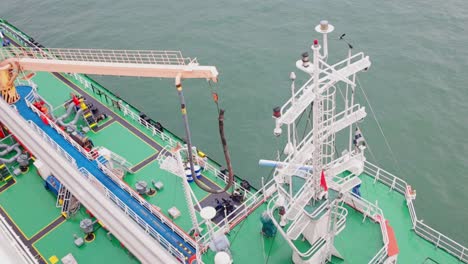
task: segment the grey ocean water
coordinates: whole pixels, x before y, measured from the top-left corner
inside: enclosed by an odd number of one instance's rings
[[[0,15],[48,47],[106,48],[125,49],[161,49],[182,50],[186,56],[197,57],[202,64],[217,66],[220,73],[219,93],[222,106],[226,109],[226,126],[235,172],[258,185],[261,176],[267,176],[270,170],[257,167],[258,158],[274,158],[277,147],[272,131],[271,108],[282,103],[289,97],[289,72],[294,70],[294,63],[317,36],[313,29],[320,19],[327,19],[338,28],[330,37],[331,60],[344,56],[347,47],[336,39],[344,32],[354,46],[370,55],[373,64],[370,71],[360,75],[360,80],[368,95],[396,156],[400,169],[395,165],[372,117],[363,126],[363,131],[380,165],[389,171],[401,176],[417,189],[416,207],[419,219],[468,246],[468,233],[465,228],[468,218],[468,124],[467,120],[468,112],[468,2],[462,0],[362,1],[339,0],[329,1],[251,1],[155,1],[146,0],[124,1],[100,0],[61,1],[55,0],[29,1],[1,0]],[[184,135],[178,103],[172,80],[162,80],[97,77],[100,82],[179,135]],[[186,81],[184,85],[192,127],[193,140],[200,149],[219,161],[223,160],[217,132],[216,109],[211,99],[209,87],[204,81]]]

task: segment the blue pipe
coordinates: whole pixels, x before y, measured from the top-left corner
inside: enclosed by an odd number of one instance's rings
[[[90,161],[86,158],[76,149],[50,126],[44,124],[40,118],[27,106],[24,99],[32,89],[30,86],[17,86],[17,91],[22,98],[15,104],[19,112],[26,120],[30,120],[38,126],[75,159],[78,166],[86,169],[107,188],[131,209],[150,226],[173,246],[181,252],[188,259],[195,254],[195,249],[181,237],[176,233],[173,232],[167,225],[163,223],[148,210],[121,188],[98,168],[96,161]],[[186,262],[186,260],[181,260]]]

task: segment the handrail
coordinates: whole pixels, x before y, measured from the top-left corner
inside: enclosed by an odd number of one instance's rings
[[[74,140],[71,138],[69,134],[62,129],[56,124],[54,120],[50,119],[49,117],[45,115],[38,109],[33,105],[33,101],[36,99],[35,94],[33,90],[25,97],[25,101],[28,107],[34,112],[40,116],[46,119],[51,127],[53,128],[62,136],[85,157],[90,160],[93,160],[93,156]]]
[[[198,162],[204,162],[205,167],[204,165],[205,170],[211,171],[214,175],[220,177],[227,185],[228,181],[228,176],[212,165],[209,162],[203,161],[202,157],[196,156]],[[254,195],[250,191],[244,188],[239,184],[238,185],[237,181],[234,181],[233,185],[235,189],[238,188],[242,191],[245,193],[243,194]]]
[[[122,202],[93,176],[93,175],[83,168],[79,168],[79,170],[82,174],[88,178],[93,178],[92,183],[98,183],[100,188],[106,189],[105,195],[108,197],[120,207],[139,224],[143,226],[145,231],[149,233],[159,241],[164,246],[169,250],[171,250],[172,245],[163,238],[150,226]],[[73,158],[51,138],[41,129],[34,123],[32,121],[28,121],[32,128],[40,135],[76,168],[78,167],[74,158]],[[130,193],[133,198],[136,198],[134,193],[129,192],[129,189],[133,190],[124,184],[119,184],[120,187]],[[115,182],[114,177],[117,177],[109,169],[106,174],[112,174],[113,177],[111,177]],[[148,206],[150,205],[142,204],[140,200],[140,204],[144,205],[148,209],[153,212],[152,207]],[[174,248],[180,254],[174,253],[177,257],[184,257],[178,250]],[[174,232],[178,233],[173,226],[171,228]],[[100,166],[101,170],[103,167],[107,169],[108,168],[104,166]],[[122,207],[122,203],[126,207],[124,208]],[[185,241],[189,243],[191,241]],[[169,249],[167,245],[170,245]]]
[[[132,169],[134,165],[128,161],[126,159],[106,148],[101,146],[100,146],[96,148],[96,150],[98,153],[102,153],[102,151],[108,151],[110,154],[110,158],[112,162],[120,167],[122,167],[127,171],[131,173],[135,173],[134,172]]]
[[[261,189],[249,197],[226,217],[227,221],[222,221],[217,224],[213,225],[213,233],[216,234],[220,232],[228,233],[240,222],[253,212],[257,208],[262,204],[267,201],[269,197],[264,194],[262,189]],[[209,242],[209,234],[205,233],[204,235],[199,237],[198,242],[203,245],[207,245]],[[275,184],[273,179],[266,184],[264,190]]]
[[[21,47],[14,49],[6,47],[2,51],[8,52],[12,52],[14,57],[54,60],[79,61],[83,62],[116,63],[146,64],[165,65],[197,65],[197,61],[195,61],[190,58],[183,57],[181,51],[148,50],[121,50],[99,49],[86,49],[64,48],[43,48],[39,49],[35,47]],[[4,59],[7,57],[3,57],[0,59]]]
[[[197,246],[193,239],[187,234],[183,231],[170,220],[158,211],[131,188],[117,177],[111,170],[99,163],[98,162],[98,167],[116,183],[120,188],[124,190],[128,193],[143,206],[146,208],[163,223],[169,226],[173,232],[177,233],[181,237],[185,240],[184,241],[190,244],[195,248]],[[72,139],[71,139],[69,135],[61,129],[51,120],[40,112],[37,108],[32,105],[32,101],[34,97],[33,91],[24,98],[27,104],[36,114],[41,115],[49,120],[49,124],[86,157],[92,161],[92,156],[86,151]],[[65,151],[52,139],[36,125],[31,121],[29,121],[33,128],[42,136],[64,156],[68,160],[77,168],[76,161]]]
[[[116,204],[129,216],[143,228],[147,233],[153,237],[164,247],[172,254],[180,260],[185,259],[184,255],[176,248],[171,244],[163,237],[152,227],[123,202],[114,194],[106,187],[96,179],[94,175],[93,175],[88,171],[82,167],[78,169],[80,172],[87,180],[96,185],[97,184],[99,190],[103,190],[103,192],[107,198],[108,198]]]
[[[289,239],[285,239],[286,241],[289,245],[300,257],[305,258],[309,257],[317,250],[321,247],[326,240],[322,237],[321,237],[316,241],[315,241],[307,251],[303,252],[299,250],[293,242]],[[273,214],[275,208],[274,207],[274,201],[278,198],[278,194],[277,194],[271,198],[268,203],[267,207],[267,211],[269,214],[269,216],[275,225],[276,226],[280,226]],[[276,229],[281,233],[284,238],[288,237],[284,230],[281,228]],[[336,204],[336,201],[332,202]]]
[[[387,257],[389,240],[384,216],[382,209],[375,205],[351,192],[347,192],[345,195],[345,202],[347,199],[351,199],[351,203],[347,201],[348,205],[362,212],[365,217],[368,216],[372,218],[375,221],[379,222],[380,227],[382,236],[383,246],[377,253],[368,263],[380,263]]]
[[[336,223],[336,231],[339,232],[340,232],[342,228],[344,228],[346,222],[346,218],[348,214],[348,213],[347,209],[341,206],[337,206],[337,208],[341,211],[339,212],[332,211],[333,216],[334,215],[337,215],[338,219]]]
[[[127,192],[133,198],[137,201],[143,206],[151,212],[151,214],[158,218],[162,223],[167,225],[172,231],[180,236],[186,242],[190,244],[195,248],[197,245],[193,238],[191,237],[172,221],[162,214],[159,210],[155,209],[155,206],[151,204],[142,197],[134,190],[130,187],[117,176],[116,176],[114,172],[104,165],[99,162],[97,162],[99,168],[115,182],[119,187]]]
[[[77,168],[76,160],[72,157],[59,145],[49,136],[33,122],[29,120],[28,122],[31,127],[52,146],[56,149],[58,153],[59,153],[66,159],[76,168]]]
[[[378,181],[388,186],[391,190],[395,190],[405,196],[413,227],[413,229],[417,235],[432,243],[437,247],[443,249],[461,261],[468,263],[468,248],[462,245],[438,231],[432,228],[418,219],[416,213],[412,199],[408,192],[409,186],[405,181],[373,164],[365,160],[364,172],[368,175],[374,178],[374,182]]]
[[[131,118],[139,123],[149,130],[151,131],[152,135],[156,135],[166,142],[171,146],[175,146],[176,142],[171,138],[159,130],[154,126],[142,118],[136,113],[133,111],[126,105],[121,101],[119,101],[120,108],[121,108],[124,115],[125,116],[129,115]]]
[[[5,218],[1,215],[0,216],[0,232],[2,232],[7,239],[7,240],[24,261],[26,263],[32,264],[36,264],[39,263],[38,261],[32,254],[28,248],[21,240],[10,225],[7,222]]]
[[[77,169],[53,148],[35,131],[31,128],[29,124],[19,113],[15,111],[5,102],[0,99],[0,116],[3,123],[8,126],[12,133],[16,135],[34,154],[37,158],[41,159],[50,167],[52,171],[64,185],[68,187],[84,205],[96,214],[103,222],[107,223],[109,228],[128,248],[137,258],[144,262],[152,262],[158,260],[170,263],[176,259],[160,247],[159,243],[145,234],[144,230],[140,229],[136,223],[127,219],[124,212],[119,209],[112,203],[100,192],[95,192],[89,182],[82,179]]]
[[[194,240],[177,226],[169,219],[161,213],[153,208],[154,207],[145,200],[132,189],[127,185],[122,182],[114,173],[105,166],[99,165],[100,168],[116,183],[123,189],[126,191],[142,205],[149,210],[152,214],[158,218],[164,223],[168,225],[171,229],[173,231],[183,238],[185,242],[191,244],[194,248],[197,246]],[[91,154],[85,150],[64,131],[52,120],[40,112],[32,103],[35,98],[34,91],[31,91],[25,98],[26,104],[37,114],[44,117],[48,120],[50,125],[89,160],[94,160]],[[145,120],[141,119],[142,121],[146,122]],[[165,135],[160,132],[162,136]],[[67,152],[61,150],[65,153]],[[170,138],[165,136],[171,140]]]

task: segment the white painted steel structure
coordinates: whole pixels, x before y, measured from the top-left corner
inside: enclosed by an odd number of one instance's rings
[[[218,74],[216,67],[212,66],[200,66],[196,59],[184,58],[180,51],[162,51],[118,50],[86,49],[45,49],[29,47],[9,47],[0,49],[0,69],[14,68],[17,64],[21,70],[36,71],[77,73],[118,76],[174,78],[179,74],[183,78],[204,78],[216,82]]]
[[[279,208],[284,208],[285,212],[280,222],[274,221],[281,233],[293,250],[293,263],[323,263],[330,259],[332,254],[338,254],[333,245],[334,237],[344,228],[346,216],[345,209],[340,207],[343,197],[339,197],[333,200],[328,200],[328,192],[323,189],[322,174],[326,173],[327,181],[335,180],[336,176],[345,171],[351,171],[352,175],[333,183],[328,186],[341,194],[346,193],[361,182],[357,177],[362,172],[364,164],[363,148],[352,150],[337,159],[335,141],[337,133],[363,119],[367,115],[365,109],[358,104],[354,104],[354,92],[348,97],[347,91],[343,110],[337,114],[336,94],[339,82],[355,88],[355,75],[371,66],[370,59],[361,52],[354,55],[350,53],[347,58],[332,65],[327,64],[328,53],[327,36],[334,28],[323,20],[320,25],[316,27],[317,32],[323,35],[323,55],[320,51],[322,47],[316,39],[311,47],[313,54],[311,62],[308,53],[304,53],[302,60],[296,61],[296,67],[311,77],[295,92],[295,73],[291,73],[291,98],[274,113],[275,124],[274,135],[279,136],[282,132],[282,126],[287,126],[287,143],[283,153],[287,156],[283,161],[279,161],[283,166],[276,168],[274,175],[277,193],[269,204],[269,214],[273,219],[275,210]],[[305,134],[301,140],[297,138],[297,124],[309,110],[310,132]],[[292,241],[299,239],[301,234],[308,240],[311,246],[306,252],[299,252]],[[310,171],[299,170],[300,166],[309,166],[314,169]],[[306,211],[307,206],[316,205],[311,211]],[[295,177],[302,178],[303,182],[293,181]],[[287,230],[281,228],[289,223]],[[353,141],[351,132],[349,140]],[[324,221],[329,224],[323,226]]]
[[[101,220],[118,239],[127,246],[130,251],[143,263],[176,263],[175,258],[155,240],[148,236],[144,230],[140,228],[138,224],[127,217],[125,213],[116,204],[111,201],[92,184],[84,179],[81,174],[73,164],[58,152],[25,121],[21,116],[2,100],[0,100],[0,119],[18,138],[23,144],[27,145],[29,149],[35,156],[46,164],[56,176],[80,201],[87,208],[95,214],[97,218]]]

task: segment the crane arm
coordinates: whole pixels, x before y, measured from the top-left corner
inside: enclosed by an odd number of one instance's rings
[[[122,76],[141,77],[175,78],[180,73],[184,79],[193,78],[202,78],[212,80],[216,82],[217,78],[216,79],[217,72],[215,73],[216,68],[209,66],[175,65],[143,64],[121,63],[85,62],[37,59],[21,58],[12,58],[2,62],[12,65],[16,64],[19,65],[21,70],[53,72],[79,73],[88,74]]]
[[[183,79],[192,78],[199,78],[217,81],[218,72],[215,66],[200,66],[196,59],[186,58],[179,51],[125,50],[83,49],[47,49],[16,47],[3,48],[0,55],[0,70],[13,69],[20,70],[75,73],[122,76],[143,77],[174,78],[180,74]]]

